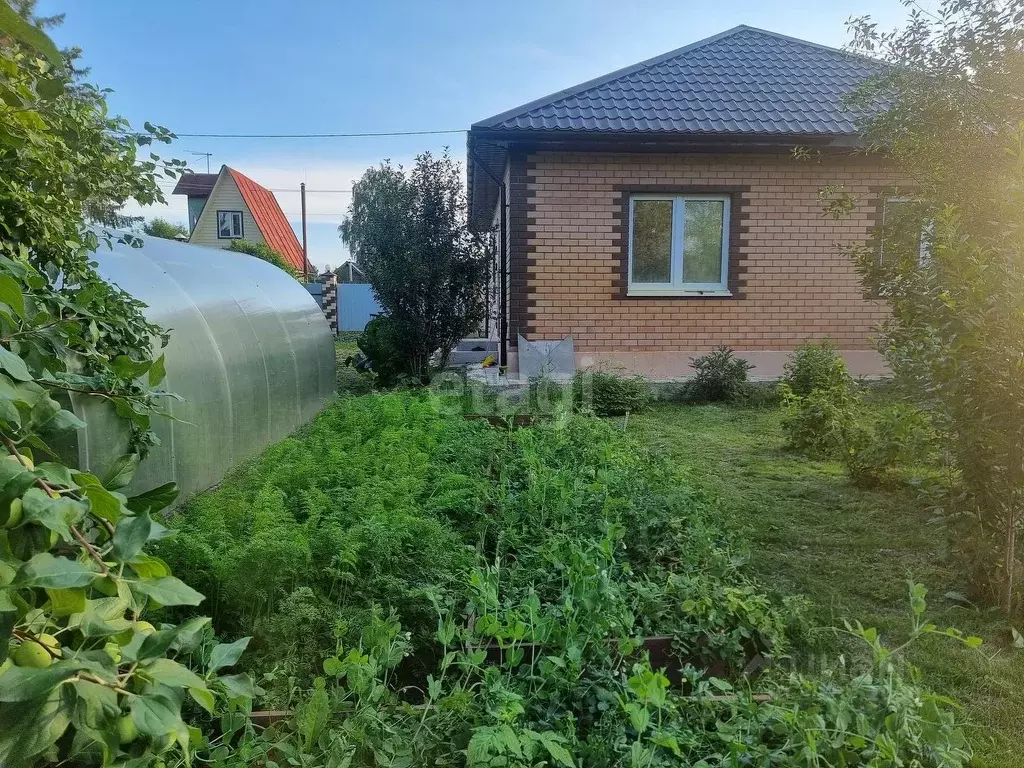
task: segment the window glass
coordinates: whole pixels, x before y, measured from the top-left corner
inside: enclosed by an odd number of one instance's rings
[[[718,200],[691,199],[684,202],[683,283],[720,283],[722,279],[724,201]]]
[[[242,235],[242,217],[240,212],[234,211],[217,211],[218,238],[240,238]]]
[[[661,200],[637,199],[633,201],[632,281],[638,283],[671,283],[672,277],[671,272],[673,203],[671,199]]]

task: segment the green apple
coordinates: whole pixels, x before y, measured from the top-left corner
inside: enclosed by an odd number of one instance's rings
[[[130,715],[125,715],[118,719],[117,727],[118,736],[120,745],[127,745],[134,741],[138,737],[139,732]]]
[[[11,654],[15,664],[22,667],[41,668],[48,667],[52,662],[54,657],[47,648],[51,649],[55,654],[60,652],[60,644],[51,634],[41,634],[37,640],[27,640],[21,643]]]

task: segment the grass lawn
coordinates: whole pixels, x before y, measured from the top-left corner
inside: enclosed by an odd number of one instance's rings
[[[628,431],[673,458],[721,495],[726,513],[751,543],[751,571],[765,583],[780,591],[807,595],[814,603],[813,621],[822,626],[841,625],[842,618],[859,619],[866,626],[876,626],[891,646],[900,643],[909,623],[906,578],[922,582],[929,588],[929,617],[940,626],[950,625],[985,638],[981,651],[967,649],[950,640],[933,637],[913,648],[910,657],[931,687],[960,701],[972,726],[969,734],[976,751],[975,765],[984,768],[1024,768],[1024,651],[1013,649],[1006,623],[994,611],[967,609],[944,597],[946,592],[962,589],[954,568],[942,558],[943,530],[933,527],[910,493],[860,490],[850,483],[838,463],[811,461],[781,450],[780,411],[704,406],[660,405],[648,414],[629,418]],[[822,651],[834,656],[842,647],[832,633],[821,633]]]

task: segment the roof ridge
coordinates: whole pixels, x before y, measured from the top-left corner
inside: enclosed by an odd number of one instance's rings
[[[592,89],[609,84],[642,70],[650,68],[710,44],[733,36],[742,32],[754,32],[790,42],[869,62],[879,63],[877,60],[847,51],[756,27],[741,24],[731,28],[688,44],[673,50],[536,99],[472,124],[472,128],[489,128],[513,117],[527,113],[540,106],[553,105]]]

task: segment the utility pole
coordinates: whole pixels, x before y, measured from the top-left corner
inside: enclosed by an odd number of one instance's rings
[[[304,181],[300,185],[301,217],[302,239],[303,263],[304,275],[306,280],[310,281],[310,267],[308,259],[307,237],[306,204],[306,185]]]

